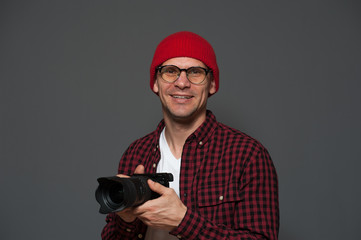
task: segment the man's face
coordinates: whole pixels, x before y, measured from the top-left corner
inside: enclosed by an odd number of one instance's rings
[[[187,79],[186,72],[182,71],[179,77],[175,82],[171,83],[164,81],[158,72],[153,88],[153,91],[159,95],[161,101],[165,119],[187,122],[205,118],[206,106],[209,94],[214,94],[216,91],[215,83],[210,73],[206,76],[206,80],[200,85],[193,84]],[[164,62],[162,65],[174,65],[182,69],[187,69],[191,67],[200,67],[207,68],[207,66],[200,61],[196,59],[185,57],[179,57],[175,58],[172,58]]]

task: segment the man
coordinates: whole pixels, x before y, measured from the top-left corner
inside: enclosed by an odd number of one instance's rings
[[[217,122],[215,116],[206,109],[207,99],[218,91],[219,83],[219,72],[213,48],[205,39],[191,32],[178,32],[167,37],[157,46],[150,69],[150,87],[159,97],[162,105],[163,119],[155,131],[132,143],[121,158],[118,171],[121,177],[135,173],[171,172],[175,177],[169,189],[148,179],[149,188],[161,195],[158,199],[150,200],[137,207],[109,214],[106,219],[107,223],[102,233],[102,239],[205,239],[277,239],[279,224],[277,175],[271,159],[267,151],[259,142],[243,133]]]

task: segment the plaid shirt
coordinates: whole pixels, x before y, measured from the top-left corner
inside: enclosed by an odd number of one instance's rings
[[[170,233],[182,239],[199,239],[203,240],[216,239],[277,239],[279,226],[278,185],[276,171],[267,150],[258,142],[245,134],[216,121],[215,116],[208,110],[206,120],[194,133],[189,136],[184,145],[182,156],[180,179],[180,197],[182,201],[188,208],[184,218],[178,227]],[[121,158],[118,173],[131,175],[138,164],[144,164],[146,173],[155,173],[157,164],[160,159],[159,142],[160,133],[164,127],[164,121],[162,121],[155,131],[132,143]],[[106,219],[107,223],[102,232],[102,240],[129,239],[144,239],[147,226],[137,219],[132,223],[126,223],[114,213],[109,213]]]

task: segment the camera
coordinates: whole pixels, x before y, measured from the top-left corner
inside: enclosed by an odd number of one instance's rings
[[[97,179],[99,185],[96,191],[95,196],[97,201],[100,205],[99,213],[106,214],[113,212],[117,212],[127,208],[140,205],[145,202],[149,200],[154,199],[160,196],[159,194],[151,190],[148,185],[147,180],[150,179],[155,182],[159,183],[166,187],[169,187],[169,182],[173,182],[173,175],[170,173],[158,173],[154,174],[134,174],[128,178],[124,178],[115,176],[109,177],[102,177]]]

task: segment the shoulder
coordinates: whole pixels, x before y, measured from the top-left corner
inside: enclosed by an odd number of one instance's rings
[[[121,173],[129,175],[133,173],[136,167],[140,164],[145,165],[145,164],[154,151],[156,144],[155,140],[157,136],[157,131],[154,131],[132,142],[123,154],[120,160],[118,169],[118,173]]]
[[[151,147],[154,143],[154,139],[158,138],[157,137],[157,132],[156,130],[152,132],[132,142],[129,146],[127,150],[128,151],[134,150],[137,149],[137,150],[144,149],[148,147]]]
[[[164,120],[161,120],[155,130],[136,140],[131,143],[125,153],[126,154],[132,152],[138,153],[142,153],[146,151],[148,151],[152,148],[156,147],[157,143],[158,145],[160,135],[165,125]]]
[[[264,151],[265,147],[256,139],[241,131],[234,128],[228,126],[222,123],[218,122],[218,126],[216,132],[217,136],[221,138],[227,143],[234,146],[241,147],[247,147],[255,151]]]

